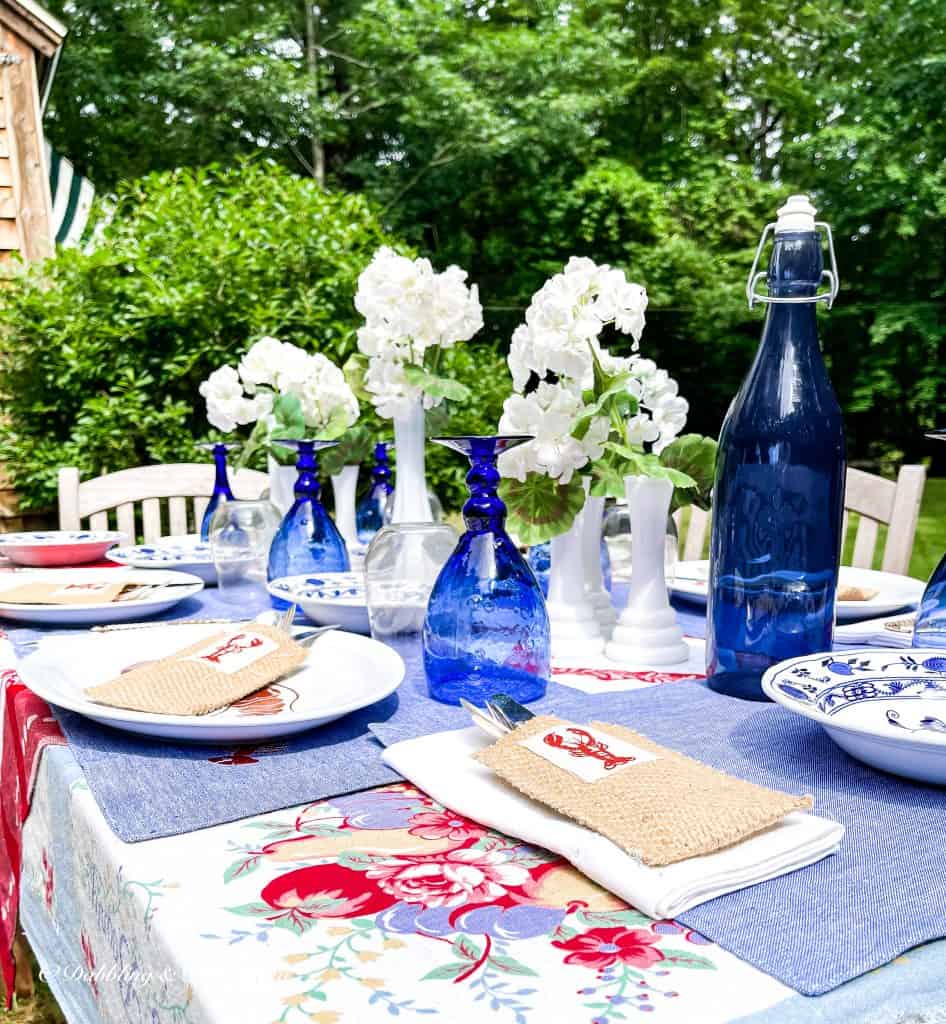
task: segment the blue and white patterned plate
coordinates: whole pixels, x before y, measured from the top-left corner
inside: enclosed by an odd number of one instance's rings
[[[202,541],[197,534],[162,538],[152,543],[116,548],[108,553],[109,558],[121,564],[137,568],[168,569],[186,572],[199,576],[207,585],[215,585],[217,581],[210,544]]]
[[[812,655],[787,661],[772,667],[763,676],[762,686],[766,694],[781,705],[819,723],[843,750],[874,767],[922,781],[946,784],[946,649],[889,649],[867,648]]]
[[[112,531],[43,531],[0,534],[0,555],[19,565],[38,567],[57,567],[83,564],[100,560],[108,549],[127,539],[123,533]]]
[[[281,577],[271,582],[268,587],[270,595],[296,603],[310,620],[317,624],[339,624],[342,629],[366,635],[370,634],[364,577],[360,572],[339,573],[338,572]]]

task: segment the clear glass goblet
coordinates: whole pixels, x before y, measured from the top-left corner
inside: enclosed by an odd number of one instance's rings
[[[218,583],[218,596],[230,603],[238,603],[255,612],[271,605],[267,589],[267,568],[270,547],[280,521],[278,510],[268,501],[261,499],[249,501],[226,501],[219,505],[209,524],[209,540]]]
[[[446,523],[407,523],[384,526],[375,536],[368,550],[365,561],[366,600],[372,637],[395,648],[405,660],[408,678],[413,675],[423,679],[422,650],[422,633],[430,592],[442,568],[453,551],[457,541],[457,532]]]

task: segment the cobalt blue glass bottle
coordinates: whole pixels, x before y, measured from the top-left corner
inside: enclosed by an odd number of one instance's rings
[[[841,540],[846,454],[842,413],[823,362],[816,331],[816,302],[826,298],[829,308],[838,288],[830,230],[826,226],[833,269],[824,272],[821,243],[812,207],[805,196],[792,196],[779,211],[768,275],[768,296],[754,294],[759,277],[753,265],[747,290],[751,307],[756,299],[769,304],[762,339],[752,365],[726,416],[720,437],[713,503],[707,634],[707,685],[720,693],[762,701],[761,676],[768,667],[784,659],[831,649]],[[824,276],[829,280],[829,292],[816,292]],[[755,258],[757,262],[770,226],[764,232]]]
[[[503,452],[532,437],[471,436],[432,439],[467,456],[472,464],[466,478],[471,494],[463,508],[466,531],[438,577],[430,594],[423,632],[424,664],[430,695],[443,703],[458,704],[461,697],[479,705],[500,692],[524,703],[545,695],[550,668],[550,628],[544,598],[531,569],[505,531],[506,508],[495,491],[500,478],[495,459]]]
[[[235,499],[230,487],[227,470],[227,452],[239,446],[235,444],[206,442],[197,446],[203,449],[212,451],[215,465],[215,478],[213,491],[201,522],[200,537],[202,541],[207,542],[209,538],[209,529],[211,520],[221,501],[231,501]]]
[[[356,523],[358,538],[361,543],[368,544],[384,523],[384,512],[388,497],[393,491],[388,453],[389,443],[380,441],[374,447],[375,461],[371,475],[371,489],[358,505],[356,512]]]
[[[320,495],[316,451],[335,446],[338,441],[300,440],[277,440],[278,444],[295,449],[298,453],[297,465],[298,475],[294,488],[295,500],[279,526],[270,548],[268,563],[268,579],[273,580],[281,577],[311,573],[350,572],[350,563],[346,545],[338,529],[319,499]]]
[[[916,615],[912,643],[912,647],[946,647],[946,555],[944,555],[930,577],[926,587]],[[946,430],[941,429],[926,434],[929,439],[946,440]]]

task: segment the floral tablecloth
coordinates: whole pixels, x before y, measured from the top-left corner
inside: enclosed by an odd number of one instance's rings
[[[244,1022],[248,1024],[368,1022],[400,1018],[503,1024],[634,1021],[642,1014],[669,1021],[902,1021],[946,1004],[946,943],[934,943],[818,999],[804,998],[674,921],[651,921],[598,888],[559,859],[453,815],[407,784],[354,794],[166,839],[125,846],[110,832],[67,747],[45,752],[24,837],[22,925],[70,1022]],[[595,689],[668,685],[688,672],[634,672],[603,665],[558,669],[558,681]],[[253,764],[267,753],[222,751],[217,763],[240,785],[252,784]]]

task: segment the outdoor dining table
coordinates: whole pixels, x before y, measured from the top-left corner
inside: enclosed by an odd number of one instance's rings
[[[47,709],[40,708],[49,741],[39,758],[31,810],[24,828],[20,921],[48,983],[71,1024],[125,1021],[284,1024],[387,1021],[392,1017],[515,1024],[636,1020],[641,1013],[666,1021],[840,1022],[920,1020],[923,1011],[946,1006],[945,942],[928,943],[819,997],[805,997],[677,921],[654,921],[628,907],[556,857],[493,833],[433,802],[407,782],[328,798],[166,838],[124,844],[111,830]],[[553,666],[555,681],[583,692],[670,687],[701,674],[704,621],[700,609],[678,605],[692,657],[683,667],[625,670],[603,660]],[[236,789],[254,786],[254,770],[279,743],[221,750],[211,759]],[[517,902],[490,900],[515,875]],[[475,854],[455,855],[461,839],[480,838]],[[35,637],[35,631],[9,630],[14,646]],[[785,920],[785,928],[807,930],[813,921]],[[418,854],[443,853],[418,863]],[[871,928],[865,919],[851,929]]]

